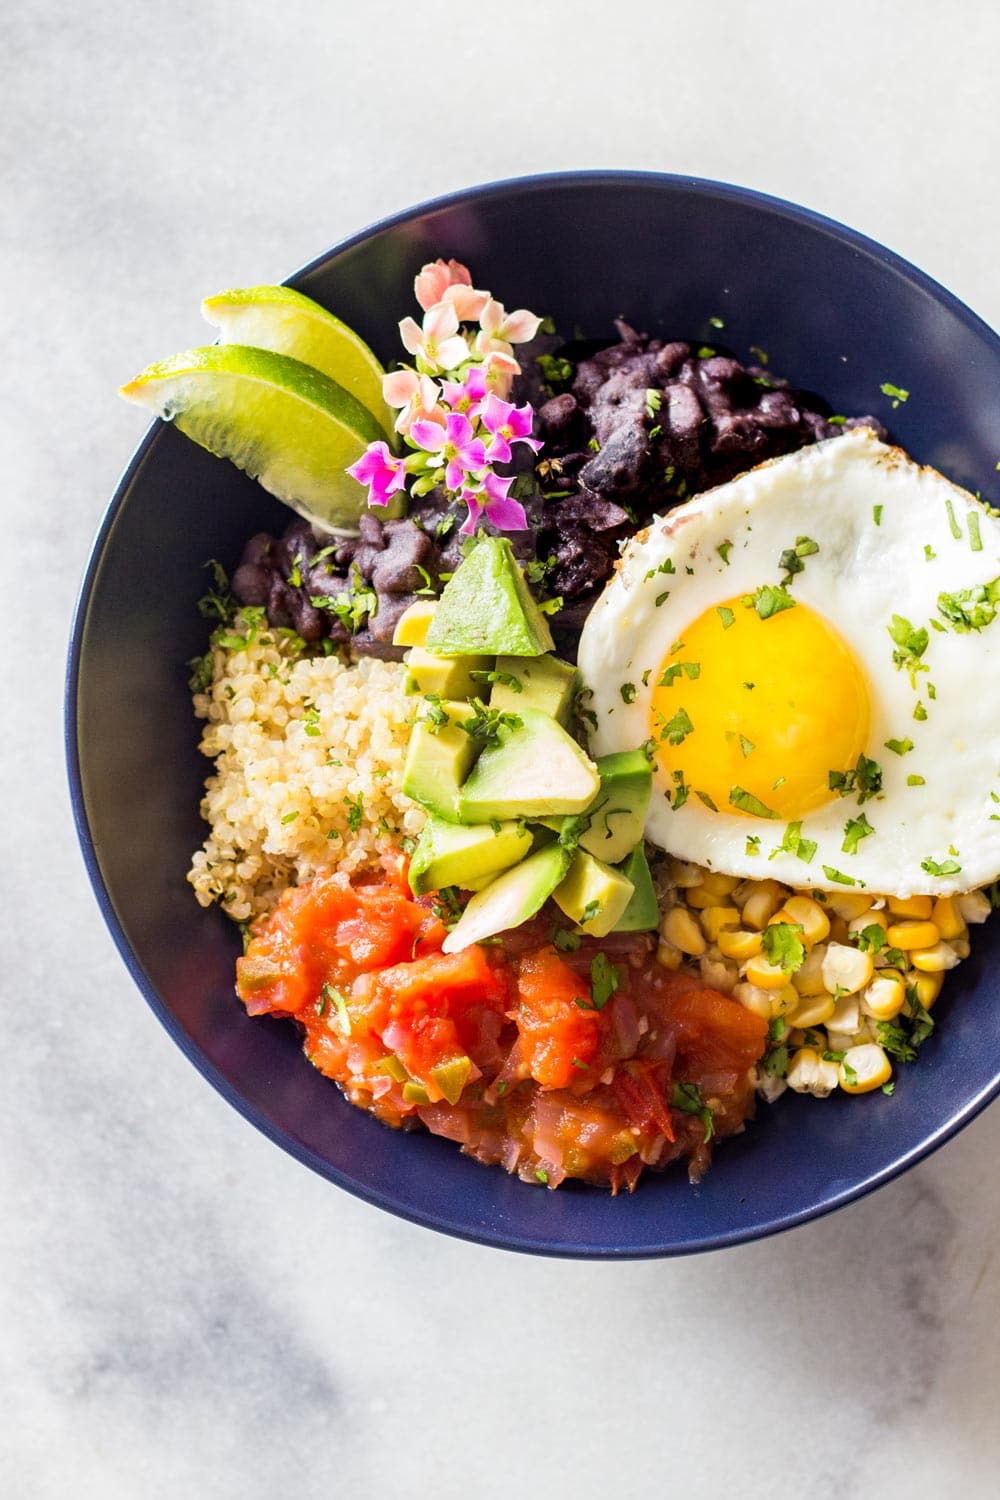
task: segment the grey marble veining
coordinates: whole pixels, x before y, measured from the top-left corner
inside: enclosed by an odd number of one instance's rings
[[[590,0],[447,12],[375,0],[366,5],[181,0],[157,9],[127,0],[33,0],[3,17],[0,55],[0,418],[6,600],[0,885],[0,1500],[259,1500],[431,1492],[438,1496],[708,1496],[732,1487],[745,1496],[992,1500],[998,1485],[1000,1110],[993,1108],[934,1158],[868,1200],[788,1236],[691,1261],[613,1266],[535,1261],[451,1241],[386,1217],[310,1174],[250,1129],[196,1074],[145,1007],[103,930],[73,838],[61,756],[62,671],[72,605],[90,539],[143,422],[112,391],[147,360],[202,337],[198,298],[220,286],[273,279],[383,212],[480,179],[563,166],[652,166],[745,183],[799,200],[875,236],[938,277],[995,326],[1000,320],[1000,207],[995,190],[1000,12],[990,0],[804,6],[796,0],[600,4]]]

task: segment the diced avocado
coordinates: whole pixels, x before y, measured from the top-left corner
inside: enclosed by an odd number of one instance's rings
[[[626,860],[618,867],[622,875],[632,882],[634,889],[633,895],[623,914],[616,924],[615,931],[625,932],[655,930],[659,925],[659,912],[656,896],[642,842],[639,842]]]
[[[490,696],[490,707],[510,712],[519,712],[521,708],[532,707],[548,714],[565,727],[568,720],[579,678],[578,669],[550,654],[534,657],[498,656],[496,663],[497,677]]]
[[[505,654],[528,657],[551,651],[554,643],[548,623],[532,597],[507,538],[483,537],[460,565],[446,585],[438,601],[425,643],[427,650],[451,656],[489,654]]]
[[[467,1055],[456,1055],[429,1069],[429,1077],[448,1103],[452,1105],[457,1103],[472,1070],[472,1061]]]
[[[587,852],[578,849],[572,860],[566,877],[553,893],[553,898],[566,915],[577,924],[584,933],[596,937],[603,937],[613,930],[626,910],[633,896],[634,886],[627,877]]]
[[[459,822],[458,802],[460,791],[476,756],[476,741],[459,726],[476,713],[471,705],[463,702],[446,701],[429,706],[428,712],[412,726],[403,772],[402,787],[404,793],[441,818],[455,823]]]
[[[492,658],[484,656],[459,656],[449,657],[432,654],[421,646],[412,646],[406,658],[408,672],[407,691],[443,698],[455,699],[470,698],[481,694],[481,686],[472,676],[472,672],[487,672],[492,666]]]
[[[470,882],[493,878],[529,854],[533,840],[523,823],[512,820],[491,824],[468,826],[445,821],[432,815],[427,820],[411,857],[409,875],[411,890],[417,895],[452,885],[471,890]]]
[[[397,622],[393,633],[392,645],[407,647],[424,645],[435,607],[436,601],[429,599],[418,599],[405,610]]]
[[[601,783],[599,793],[592,806],[587,809],[590,825],[580,838],[580,846],[609,864],[617,864],[625,858],[642,838],[652,789],[651,765],[642,749],[632,751],[618,752],[598,758],[596,764]]]
[[[476,823],[509,818],[537,818],[582,812],[599,791],[600,781],[596,767],[566,731],[553,719],[536,709],[526,708],[513,717],[513,722],[496,726],[496,743],[486,745],[461,791],[458,807],[461,822]]]
[[[471,897],[459,921],[442,944],[443,952],[454,953],[494,935],[516,928],[536,913],[565,876],[570,860],[569,854],[557,844],[549,844],[499,876],[483,889]]]

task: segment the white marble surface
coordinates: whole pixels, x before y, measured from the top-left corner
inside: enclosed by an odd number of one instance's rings
[[[72,603],[91,536],[143,420],[113,397],[115,385],[149,359],[200,338],[199,296],[221,285],[271,280],[386,211],[477,180],[556,167],[635,166],[710,175],[792,197],[881,239],[946,283],[995,326],[999,321],[1000,10],[992,0],[842,0],[835,5],[735,0],[510,0],[502,7],[191,0],[153,7],[138,0],[32,0],[4,11],[0,65],[0,406],[7,647],[0,658],[6,704],[0,758],[4,797],[0,1086],[0,1495],[5,1500],[254,1500],[432,1492],[439,1497],[747,1496],[993,1497],[1000,1491],[998,1107],[896,1185],[832,1218],[767,1243],[683,1262],[609,1266],[535,1261],[450,1241],[389,1218],[339,1192],[260,1138],[197,1076],[141,1001],[103,929],[71,831],[60,740],[63,659]]]

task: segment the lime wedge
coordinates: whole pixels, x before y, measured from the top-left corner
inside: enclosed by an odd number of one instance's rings
[[[312,299],[284,285],[265,285],[248,288],[226,290],[202,301],[202,312],[208,322],[218,329],[223,343],[248,345],[291,356],[315,367],[347,390],[373,414],[388,435],[393,430],[394,415],[381,399],[383,369],[371,350],[352,329]]]
[[[174,423],[185,434],[217,456],[228,458],[285,503],[322,529],[355,533],[366,502],[364,489],[344,471],[357,460],[368,443],[385,437],[376,419],[355,397],[326,375],[299,360],[265,350],[232,344],[191,349],[149,366],[119,391],[123,397]]]

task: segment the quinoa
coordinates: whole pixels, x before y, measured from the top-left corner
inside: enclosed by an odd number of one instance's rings
[[[350,874],[378,867],[383,852],[418,834],[427,815],[400,790],[414,700],[404,692],[405,669],[398,663],[366,658],[350,663],[338,655],[302,656],[300,642],[267,630],[251,633],[242,649],[213,646],[211,685],[194,695],[195,716],[208,721],[199,748],[217,764],[207,782],[200,810],[211,831],[187,875],[201,906],[219,901],[233,920],[247,922],[272,909],[284,889],[332,867]]]

